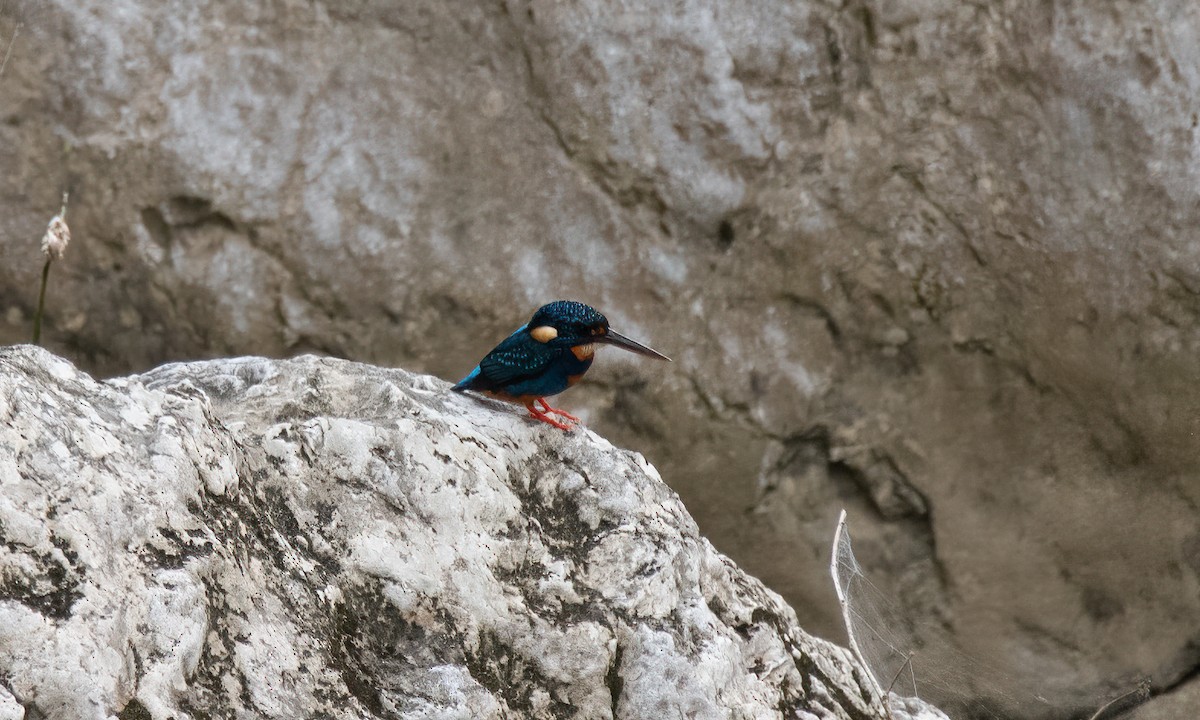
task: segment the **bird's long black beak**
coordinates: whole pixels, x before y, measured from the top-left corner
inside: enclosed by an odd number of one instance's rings
[[[618,333],[610,328],[605,334],[597,337],[596,342],[608,344],[621,348],[634,353],[666,361],[671,361],[670,358],[640,343]]]

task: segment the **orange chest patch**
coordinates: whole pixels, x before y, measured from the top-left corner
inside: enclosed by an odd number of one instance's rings
[[[595,352],[595,344],[593,343],[572,347],[571,351],[579,361],[587,360],[592,358]]]

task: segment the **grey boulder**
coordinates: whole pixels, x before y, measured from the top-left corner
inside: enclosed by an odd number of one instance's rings
[[[312,356],[285,362],[250,358],[165,366],[146,374],[99,383],[46,351],[26,346],[0,350],[0,718],[244,718],[878,718],[880,701],[865,694],[846,651],[805,634],[782,599],[717,552],[701,535],[677,496],[640,455],[614,447],[588,430],[566,433],[520,417],[509,407],[447,392],[448,384],[426,376]]]

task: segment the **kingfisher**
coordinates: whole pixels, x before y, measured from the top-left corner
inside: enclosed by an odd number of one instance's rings
[[[576,383],[591,366],[598,345],[609,344],[644,356],[670,361],[668,357],[613,330],[605,316],[582,302],[559,300],[545,305],[538,309],[530,320],[489,352],[469,374],[451,389],[458,391],[474,390],[502,400],[524,405],[533,417],[563,430],[570,430],[572,426],[551,416],[556,415],[573,424],[580,419],[548,404],[545,398],[562,392]]]

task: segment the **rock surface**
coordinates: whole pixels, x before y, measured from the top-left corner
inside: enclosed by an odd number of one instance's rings
[[[76,242],[53,277],[48,334],[55,346],[99,374],[144,369],[165,360],[245,353],[277,355],[313,350],[457,378],[544,299],[578,296],[678,360],[670,369],[602,361],[572,398],[609,438],[655,457],[715,544],[790,599],[808,627],[839,638],[823,551],[839,507],[850,507],[864,564],[909,599],[909,615],[951,630],[968,653],[1052,686],[1045,693],[1076,709],[1150,674],[1160,692],[1200,673],[1200,457],[1194,450],[1200,423],[1200,195],[1196,99],[1200,94],[1200,4],[915,0],[655,2],[333,3],[305,0],[173,4],[138,0],[20,0],[0,5],[0,43],[23,23],[0,87],[0,342],[26,340],[36,293],[36,242],[67,187]]]
[[[614,448],[590,431],[564,434],[486,402],[447,392],[448,384],[426,376],[310,356],[286,362],[251,358],[167,366],[139,376],[100,383],[46,352],[26,346],[0,349],[0,716],[7,719],[212,718],[879,718],[879,699],[864,697],[844,650],[802,632],[790,607],[705,542],[678,498],[639,454]]]

